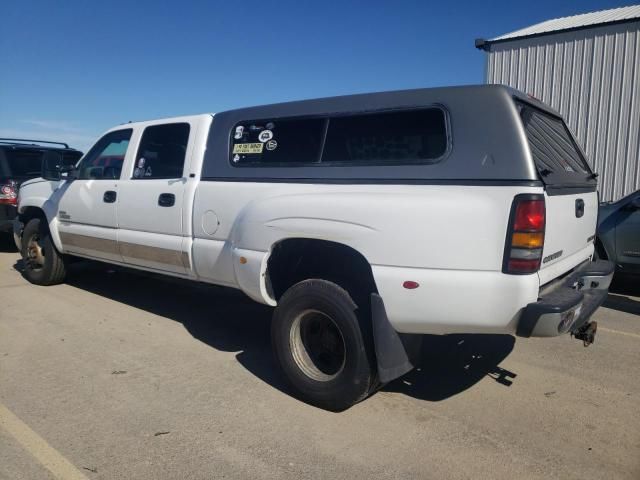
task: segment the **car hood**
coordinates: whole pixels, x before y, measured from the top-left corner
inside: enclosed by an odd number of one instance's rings
[[[45,181],[42,177],[35,177],[37,178],[32,178],[25,181],[20,184],[21,187],[27,186],[32,184],[39,183]]]

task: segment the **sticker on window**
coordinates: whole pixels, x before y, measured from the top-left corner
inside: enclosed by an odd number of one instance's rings
[[[266,143],[266,149],[270,151],[272,151],[276,149],[278,144],[276,140],[271,140]]]
[[[272,139],[273,137],[273,132],[270,130],[264,130],[259,134],[258,138],[260,142],[264,143]]]
[[[235,144],[232,153],[237,154],[261,154],[263,150],[263,143],[247,143],[245,144]]]

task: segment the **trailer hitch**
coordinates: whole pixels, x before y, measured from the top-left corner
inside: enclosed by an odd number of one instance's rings
[[[576,331],[571,333],[577,340],[582,340],[585,348],[594,343],[595,335],[597,331],[597,322],[593,321],[582,326]]]

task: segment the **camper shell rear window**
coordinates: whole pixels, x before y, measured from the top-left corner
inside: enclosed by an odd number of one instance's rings
[[[590,168],[563,119],[523,102],[517,102],[532,157],[540,176],[544,183],[550,185],[595,184],[595,179]]]

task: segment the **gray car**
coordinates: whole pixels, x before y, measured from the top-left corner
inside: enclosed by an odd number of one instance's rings
[[[604,202],[600,204],[597,234],[596,252],[599,257],[608,259],[615,262],[617,272],[640,275],[640,190],[639,190],[615,202]]]

